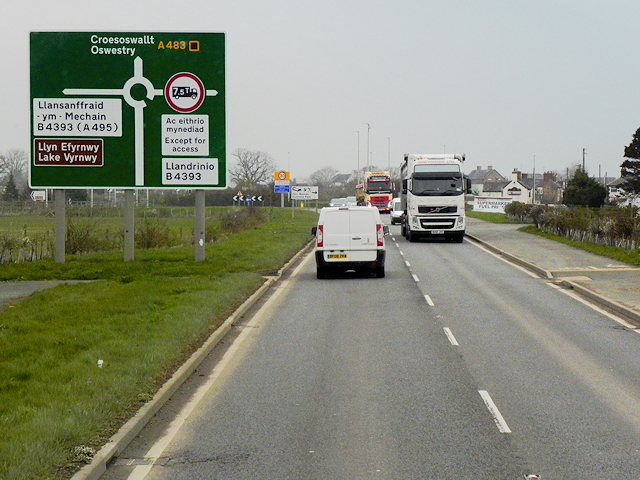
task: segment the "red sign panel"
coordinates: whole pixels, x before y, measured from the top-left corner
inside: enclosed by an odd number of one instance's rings
[[[34,165],[39,166],[75,166],[100,167],[104,165],[104,152],[102,139],[66,139],[36,138],[34,141]]]

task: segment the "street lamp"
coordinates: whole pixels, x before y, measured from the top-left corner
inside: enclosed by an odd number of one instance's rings
[[[390,164],[390,137],[386,137],[388,141],[388,167],[389,171],[391,169]]]
[[[356,131],[356,132],[358,135],[358,146],[357,150],[358,154],[357,159],[357,179],[356,183],[359,184],[360,182],[360,157],[360,150],[359,137],[360,131]]]
[[[369,123],[362,123],[368,127],[367,134],[367,169],[369,169],[369,136],[370,128],[371,128]]]

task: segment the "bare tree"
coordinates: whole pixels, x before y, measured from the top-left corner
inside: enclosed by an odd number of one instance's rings
[[[11,174],[16,184],[20,186],[26,186],[27,180],[27,172],[28,162],[27,153],[21,149],[13,149],[4,154],[0,154],[0,183],[6,183]]]
[[[259,151],[254,151],[246,149],[238,149],[231,154],[237,158],[237,162],[235,166],[229,169],[230,178],[235,184],[236,188],[247,189],[266,183],[272,179],[277,167],[273,158],[268,153]]]
[[[326,166],[314,172],[310,175],[309,180],[312,185],[316,185],[322,188],[326,188],[333,184],[333,180],[339,172],[334,167],[330,166]]]

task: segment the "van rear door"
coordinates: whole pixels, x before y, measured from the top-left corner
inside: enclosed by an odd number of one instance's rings
[[[350,243],[350,229],[349,210],[345,208],[343,209],[326,211],[323,223],[323,241],[324,249],[337,250],[348,250]]]
[[[349,248],[351,252],[350,261],[375,261],[377,254],[377,231],[376,229],[378,212],[373,209],[364,208],[350,210],[349,223],[350,234],[349,237]]]

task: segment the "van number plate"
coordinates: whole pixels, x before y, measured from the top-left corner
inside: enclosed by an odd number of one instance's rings
[[[330,259],[344,259],[348,258],[347,255],[348,254],[329,254],[328,257]]]

